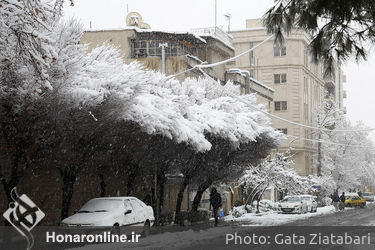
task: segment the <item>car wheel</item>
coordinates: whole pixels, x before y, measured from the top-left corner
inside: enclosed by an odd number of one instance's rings
[[[142,233],[142,236],[145,237],[149,236],[150,232],[150,222],[147,220],[144,225]]]
[[[118,223],[114,224],[111,230],[111,234],[118,235],[120,235],[120,227]]]
[[[363,208],[365,207],[365,203],[362,203],[360,207]]]

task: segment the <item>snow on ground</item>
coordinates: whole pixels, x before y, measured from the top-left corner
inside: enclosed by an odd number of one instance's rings
[[[219,227],[215,228],[211,228],[206,230],[195,231],[191,230],[178,232],[167,232],[162,234],[152,235],[146,238],[140,238],[138,243],[119,243],[88,245],[78,248],[74,248],[74,250],[100,250],[104,249],[108,250],[133,249],[177,249],[183,247],[187,247],[196,241],[213,239],[221,235],[224,235],[229,232],[227,227]]]
[[[242,226],[271,226],[280,225],[298,220],[306,219],[310,217],[316,216],[333,213],[335,212],[334,206],[330,205],[331,206],[319,207],[316,213],[296,214],[283,214],[276,211],[265,212],[257,214],[253,213],[248,213],[244,214],[240,217],[236,218],[231,215],[225,216],[225,221],[243,222],[246,223]]]
[[[210,240],[226,234],[231,231],[227,227],[219,227],[215,228],[211,228],[197,231],[190,230],[177,232],[168,232],[161,234],[152,235],[146,238],[140,238],[138,243],[121,243],[105,244],[105,249],[111,250],[115,250],[127,248],[136,249],[176,249],[189,246],[194,242],[202,240]],[[258,214],[250,213],[252,214],[246,214],[239,218],[235,218],[230,215],[225,217],[224,219],[227,223],[234,222],[239,222],[241,226],[273,226],[287,223],[298,220],[306,219],[310,217],[333,213],[334,213],[334,207],[332,206],[320,207],[316,213],[309,213],[300,215],[298,214],[280,214],[276,212],[265,212]],[[73,248],[76,250],[99,250],[103,249],[103,244],[98,244],[94,245],[89,245],[78,248]]]

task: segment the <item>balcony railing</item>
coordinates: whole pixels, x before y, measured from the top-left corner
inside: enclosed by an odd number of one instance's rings
[[[206,27],[208,28],[203,28],[191,29],[192,34],[193,33],[195,33],[198,35],[204,35],[206,34],[211,35],[217,38],[227,45],[231,47],[232,47],[232,36],[227,33],[221,29],[217,27]]]

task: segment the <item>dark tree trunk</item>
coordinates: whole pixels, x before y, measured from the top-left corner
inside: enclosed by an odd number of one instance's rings
[[[175,218],[177,219],[179,214],[181,210],[181,207],[183,199],[184,192],[189,182],[189,178],[187,177],[185,177],[183,181],[180,185],[179,192],[177,197],[176,208],[176,214]]]
[[[130,167],[131,168],[129,173],[128,174],[127,187],[126,185],[127,191],[127,196],[129,196],[133,195],[134,187],[134,183],[135,179],[138,175],[137,166],[133,164],[131,164]]]
[[[203,194],[204,192],[212,183],[211,181],[207,181],[199,186],[196,194],[193,201],[192,207],[192,211],[197,211],[199,205]]]
[[[260,195],[257,199],[256,212],[256,213],[260,213],[259,207],[260,199]]]
[[[18,184],[21,177],[19,173],[19,162],[20,154],[18,153],[16,153],[13,163],[11,171],[10,179],[8,182],[5,178],[5,176],[3,176],[0,172],[0,179],[4,189],[5,194],[7,198],[7,205],[8,207],[10,203],[14,201],[13,200],[11,196],[11,192],[13,188],[15,188]],[[11,224],[6,220],[5,221],[5,225],[8,226]]]
[[[62,179],[63,183],[62,192],[62,201],[61,216],[61,220],[62,220],[68,217],[68,215],[72,197],[77,174],[77,170],[73,169],[69,169],[65,170],[60,170],[60,172]]]
[[[103,174],[99,174],[100,180],[101,180],[100,183],[100,197],[105,197],[106,195],[106,185],[104,180],[104,176]]]
[[[159,171],[157,175],[157,181],[156,200],[156,209],[157,219],[158,223],[163,210],[164,200],[164,194],[165,184],[166,180],[164,171]]]

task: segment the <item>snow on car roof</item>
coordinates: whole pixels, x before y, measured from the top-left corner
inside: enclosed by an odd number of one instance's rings
[[[360,196],[356,193],[345,193],[345,196]]]
[[[137,199],[138,201],[138,198],[131,196],[125,196],[123,197],[103,197],[93,198],[96,199],[111,200],[117,200],[132,199]]]

